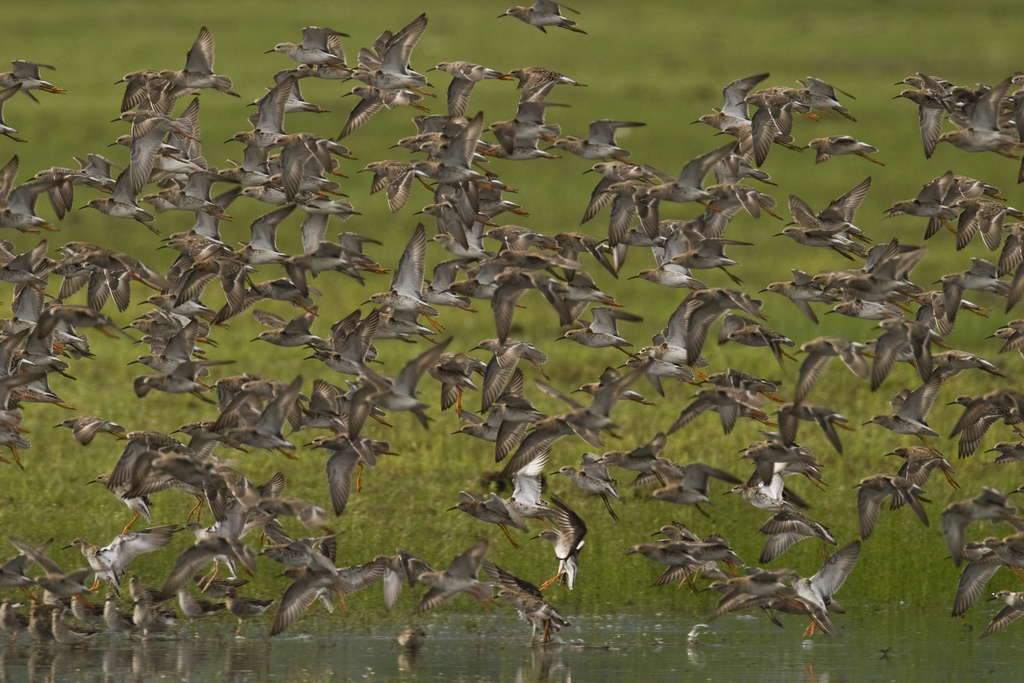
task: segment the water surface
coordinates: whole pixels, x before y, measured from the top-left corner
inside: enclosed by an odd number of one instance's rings
[[[529,627],[509,613],[447,616],[421,624],[429,637],[419,654],[409,655],[394,640],[400,628],[371,629],[320,622],[305,625],[318,629],[314,635],[299,628],[271,640],[264,637],[265,623],[247,623],[242,637],[235,638],[227,622],[183,627],[177,640],[172,636],[130,640],[111,632],[101,634],[86,648],[35,644],[24,633],[17,642],[0,645],[0,681],[342,681],[639,681],[686,680],[835,681],[996,680],[1018,671],[1024,648],[1017,624],[981,641],[978,637],[989,610],[966,619],[952,619],[929,610],[861,610],[835,617],[845,636],[802,638],[805,619],[780,615],[785,628],[776,627],[760,614],[729,615],[707,624],[668,613],[641,616],[627,614],[569,617],[574,624],[561,633],[561,642],[529,644]]]

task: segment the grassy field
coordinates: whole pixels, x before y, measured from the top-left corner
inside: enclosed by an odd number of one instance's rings
[[[901,78],[919,71],[968,85],[997,82],[1017,71],[1017,36],[1006,24],[1017,4],[995,1],[978,10],[955,2],[872,2],[817,5],[737,1],[723,8],[710,4],[591,2],[577,19],[588,35],[539,31],[510,19],[494,19],[506,5],[480,2],[294,3],[72,3],[46,17],[35,2],[6,6],[3,59],[25,59],[54,65],[44,76],[69,92],[63,96],[39,95],[39,106],[20,95],[7,103],[4,116],[28,144],[0,140],[0,162],[19,154],[21,183],[43,168],[73,164],[72,157],[98,152],[126,164],[126,150],[106,146],[128,128],[118,121],[122,74],[142,68],[178,69],[202,24],[216,38],[216,72],[231,75],[241,99],[207,91],[201,97],[202,149],[211,166],[242,158],[241,145],[229,142],[276,71],[293,65],[283,55],[263,53],[314,24],[351,34],[343,42],[350,61],[384,29],[397,30],[425,10],[431,22],[411,61],[420,73],[440,61],[469,60],[500,70],[539,64],[566,74],[589,87],[556,89],[548,100],[571,105],[549,112],[566,134],[584,135],[589,120],[608,118],[647,122],[618,136],[636,160],[674,174],[690,159],[728,141],[694,120],[721,104],[721,88],[734,78],[770,71],[764,85],[786,85],[812,74],[856,96],[843,99],[858,122],[831,115],[794,122],[797,142],[845,132],[876,146],[884,168],[850,156],[815,165],[812,153],[774,149],[764,167],[779,187],[762,187],[784,207],[790,193],[821,209],[870,174],[874,182],[856,222],[875,242],[923,243],[924,219],[882,218],[884,210],[948,169],[998,185],[1011,204],[1022,205],[1015,162],[992,154],[966,154],[946,144],[924,159],[914,104],[897,98]],[[495,469],[488,444],[452,435],[460,424],[455,414],[437,411],[437,385],[426,379],[421,388],[434,420],[428,433],[408,414],[393,415],[391,431],[372,423],[366,431],[389,441],[400,456],[384,458],[338,521],[340,563],[361,563],[401,546],[442,567],[481,535],[489,537],[494,561],[539,584],[557,567],[547,542],[528,541],[516,552],[495,529],[448,509],[462,489],[481,492],[480,474]],[[552,588],[550,599],[564,612],[635,609],[668,603],[683,613],[706,614],[715,598],[647,587],[661,568],[623,552],[671,520],[685,522],[699,534],[722,533],[751,564],[763,544],[757,528],[767,516],[713,483],[709,516],[649,499],[649,490],[622,488],[616,525],[600,504],[553,476],[548,485],[587,521],[589,530],[578,589]],[[8,466],[0,493],[0,530],[36,542],[54,535],[56,548],[78,536],[106,544],[129,519],[105,489],[84,484],[116,462],[121,445],[103,437],[84,449],[64,430],[50,429],[69,414],[54,406],[32,405],[24,413],[33,449],[22,454],[25,472]],[[1010,491],[1021,482],[1014,466],[986,467],[982,450],[1014,437],[1006,427],[995,427],[973,458],[958,463],[959,494],[939,478],[928,485],[932,525],[925,530],[908,510],[884,511],[841,598],[846,606],[887,604],[895,596],[943,615],[951,602],[958,572],[947,561],[938,515],[947,502],[973,496],[983,484]],[[792,486],[811,503],[810,516],[831,527],[841,545],[856,539],[856,493],[850,488],[863,477],[899,466],[883,454],[915,440],[861,424],[887,407],[892,393],[918,384],[913,368],[899,366],[875,394],[835,363],[809,398],[841,410],[857,431],[843,434],[846,456],[838,456],[819,432],[804,426],[799,437],[823,461],[829,489],[822,494],[803,481]],[[96,358],[73,363],[74,381],[55,376],[51,387],[79,413],[101,415],[133,429],[173,430],[185,422],[216,416],[210,406],[190,398],[156,393],[136,400],[130,387],[139,367],[126,365],[145,348],[90,333]],[[391,144],[414,131],[406,110],[383,111],[345,141],[358,161],[343,161],[343,189],[361,214],[331,228],[373,235],[385,243],[367,251],[392,269],[430,194],[417,187],[406,209],[392,216],[382,196],[368,196],[369,178],[355,173],[372,160],[409,157]],[[514,221],[545,234],[582,229],[598,237],[606,230],[607,210],[582,228],[577,225],[595,181],[588,161],[568,156],[556,161],[491,163],[530,215]],[[731,249],[748,293],[790,277],[790,267],[815,272],[849,267],[843,258],[772,237],[783,223],[739,215],[727,236],[757,245]],[[246,371],[286,381],[302,374],[307,392],[315,376],[340,384],[346,379],[305,358],[306,351],[248,342],[262,329],[246,314],[214,333],[210,357],[238,362],[213,371],[217,377]],[[549,351],[551,383],[568,392],[624,358],[614,350],[592,351],[554,340],[563,332],[539,295],[527,293],[513,333]],[[616,281],[591,262],[589,269],[601,287],[645,321],[619,328],[638,347],[661,328],[685,293],[626,278],[654,261],[637,249]],[[162,271],[176,256],[141,226],[75,209],[47,237],[52,250],[67,240],[86,240],[126,251]],[[758,423],[742,423],[728,437],[708,414],[671,437],[665,455],[681,462],[704,461],[747,477],[739,451],[758,437]],[[270,452],[221,453],[257,482],[281,469],[288,479],[287,493],[328,505],[321,451],[303,448],[296,463]],[[687,385],[669,386],[663,399],[639,383],[656,408],[627,403],[616,408],[617,436],[607,448],[631,448],[669,426],[695,391]],[[827,315],[817,327],[779,297],[766,294],[767,323],[799,344],[824,333],[866,340],[878,334],[870,322]],[[302,94],[332,112],[288,115],[286,129],[335,137],[355,102],[346,83],[305,79]],[[319,333],[388,285],[388,275],[369,276],[364,287],[335,273],[322,274]],[[783,397],[789,396],[799,365],[789,360],[781,370],[766,351],[712,342],[703,349],[714,371],[735,368],[783,380]],[[991,309],[989,318],[962,317],[948,344],[994,359],[1001,343],[985,338],[1008,319],[1002,301],[985,294],[970,298]],[[925,289],[945,273],[967,269],[971,256],[994,258],[977,241],[960,253],[945,231],[926,244],[929,253],[913,275]],[[998,378],[965,372],[944,387],[929,421],[946,435],[962,409],[945,402],[1005,386]],[[493,333],[493,319],[484,304],[476,314],[446,309],[440,318],[455,350],[465,351]],[[513,83],[486,81],[473,92],[469,112],[483,111],[488,122],[512,117],[519,97]],[[229,208],[234,221],[220,226],[226,243],[248,240],[248,225],[268,208],[244,197]],[[154,523],[182,522],[190,503],[186,495],[168,491],[155,497]],[[805,542],[774,563],[811,574],[821,561],[817,544]],[[384,618],[378,588],[350,598],[351,620]],[[138,559],[134,568],[149,583],[161,582],[175,555],[167,551]],[[381,342],[385,371],[393,373],[427,346]],[[552,451],[548,468],[577,463],[585,444],[565,438]],[[285,585],[272,563],[263,561],[253,594],[279,593]],[[129,311],[105,310],[123,325],[145,310],[147,291],[136,285]],[[154,223],[164,235],[190,229],[191,215],[167,213]],[[289,254],[299,251],[297,214],[281,227],[278,246]],[[431,71],[433,112],[441,112],[448,76]],[[1009,353],[998,359],[1014,387],[1023,361]],[[695,217],[699,206],[662,205],[662,217]],[[422,589],[402,598],[394,619],[406,620]],[[77,549],[51,553],[66,568],[82,564]],[[21,252],[37,243],[38,235],[6,235]],[[708,286],[732,286],[722,272],[701,273]],[[531,397],[548,413],[565,409],[533,390]],[[953,459],[955,440],[942,437],[936,444]],[[1010,532],[972,527],[971,538]],[[446,256],[431,245],[427,269]],[[259,279],[279,277],[278,268],[260,267]],[[212,286],[204,300],[213,308],[222,302]],[[76,209],[97,193],[79,189]],[[260,305],[290,318],[288,305]],[[183,534],[171,547],[181,551],[192,541]],[[297,446],[317,434],[294,434]],[[992,589],[1013,585],[997,576]],[[457,600],[451,610],[475,608]],[[43,199],[38,212],[53,217]]]

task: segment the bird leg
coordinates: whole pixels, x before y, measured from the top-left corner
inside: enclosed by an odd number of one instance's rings
[[[945,476],[950,485],[955,489],[959,489],[961,487],[958,483],[953,477],[949,470],[945,468],[941,468],[941,470]]]
[[[820,483],[804,471],[804,475],[818,490],[823,491],[825,490]]]
[[[491,612],[492,608],[488,605],[488,601],[493,604],[498,604],[493,599],[487,598],[487,599],[479,597],[474,591],[472,593],[474,597],[481,605],[486,611]]]
[[[544,582],[539,588],[540,592],[544,590],[554,583],[559,579],[560,579],[564,572],[563,570],[559,570],[556,576]]]
[[[336,594],[338,595],[339,603],[344,613],[348,615],[348,610],[343,591],[339,586],[336,590]]]
[[[532,358],[528,358],[528,359],[545,379],[549,379],[549,377],[544,371],[541,367],[541,365],[536,359]]]
[[[610,502],[608,498],[605,494],[600,494],[606,508],[614,521],[620,521],[617,515],[613,509]]]
[[[76,595],[71,599],[76,599],[83,605],[88,608],[94,608],[95,604],[89,601],[80,595]],[[90,590],[95,590],[95,586],[94,588]]]
[[[212,582],[216,577],[219,570],[219,563],[215,562],[213,570],[196,582],[197,587],[200,587],[200,592],[205,592],[208,587],[212,584]],[[205,582],[205,586],[201,585]]]
[[[733,274],[724,267],[719,265],[719,269],[721,270],[738,286],[743,284],[742,280]]]
[[[362,462],[357,463],[358,467],[357,479],[356,483],[357,491],[361,491],[361,476],[363,472],[364,466]]]
[[[200,496],[196,496],[198,501],[196,505],[191,509],[187,518],[186,522],[190,521],[193,514],[195,514],[197,523],[199,522],[201,510],[205,499]]]
[[[132,519],[124,528],[121,535],[127,534],[134,523],[139,519],[140,515],[139,511],[135,511]],[[95,590],[95,585],[92,589]]]
[[[298,297],[295,298],[290,301],[294,305],[301,308],[312,315],[317,316],[319,312],[314,308],[310,308]]]
[[[917,434],[916,436],[921,440],[926,447],[930,449],[934,449],[934,448],[926,438],[926,437],[921,434]]]
[[[698,571],[693,571],[686,574],[677,587],[677,590],[682,588],[685,583],[690,589],[692,594],[696,594],[699,592],[696,586],[696,580]]]
[[[802,637],[807,638],[813,636],[815,631],[815,627],[817,623],[815,619],[812,616],[811,622],[806,628]]]
[[[770,607],[761,607],[766,617],[775,625],[781,628],[783,628],[782,624],[775,615],[773,611]]]
[[[381,417],[376,415],[371,412],[370,417],[379,423],[383,425],[389,427],[393,426]]]
[[[160,287],[154,285],[148,282],[144,279],[140,277],[135,273],[129,270],[129,277],[134,280],[141,283],[146,286],[151,288],[158,292],[162,291]]]
[[[550,639],[550,628],[551,620],[546,618],[545,622],[545,626],[542,641],[542,643],[548,643]]]
[[[20,461],[17,450],[13,445],[8,445],[14,459],[15,464],[22,470],[26,469],[25,468]]]
[[[902,302],[895,299],[889,299],[888,302],[896,306],[905,312],[911,312],[911,308]]]
[[[885,164],[869,156],[863,152],[856,152],[857,155],[873,163],[884,166]]]
[[[443,329],[443,325],[438,322],[422,311],[419,313],[424,316],[424,317],[428,322],[435,330],[439,331]]]
[[[507,527],[505,524],[497,524],[502,530],[507,538],[514,548],[519,549],[520,547],[511,537]]]
[[[295,454],[288,451],[282,448],[276,449],[286,457],[293,460],[297,460],[299,458]]]

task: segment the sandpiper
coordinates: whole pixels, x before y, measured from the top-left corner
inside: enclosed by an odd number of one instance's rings
[[[983,487],[981,492],[974,498],[950,503],[943,511],[941,516],[943,529],[954,565],[959,566],[963,558],[964,536],[966,527],[975,521],[992,520],[1012,521],[1017,527],[1022,523],[1020,519],[1014,516],[1015,509],[1007,505],[1007,495],[993,488]]]
[[[11,635],[11,642],[15,642],[19,633],[27,630],[29,622],[28,618],[22,613],[16,610],[21,605],[17,605],[8,598],[4,598],[0,604],[0,628]]]
[[[920,502],[930,502],[924,495],[923,490],[902,477],[886,474],[879,474],[862,479],[858,485],[858,514],[862,539],[867,539],[874,529],[882,504],[886,498],[892,497],[891,509],[898,507],[908,503],[926,527],[928,523],[927,514]]]
[[[968,125],[957,130],[944,133],[937,138],[937,142],[945,141],[967,152],[979,152],[992,151],[1004,156],[1016,159],[1012,151],[1017,145],[1012,136],[1000,129],[999,112],[1010,82],[1008,77],[981,95],[971,109]]]
[[[550,500],[554,506],[552,518],[557,530],[544,529],[536,538],[542,538],[552,543],[559,565],[557,574],[540,586],[541,592],[561,578],[570,591],[575,586],[579,565],[579,556],[587,530],[586,524],[576,513],[557,497],[552,495]]]
[[[170,84],[172,95],[181,92],[205,88],[211,88],[238,97],[232,90],[232,80],[226,76],[213,74],[214,54],[214,41],[212,35],[204,25],[188,53],[185,67],[180,71],[162,70],[156,76]]]
[[[444,71],[453,77],[447,92],[447,105],[449,117],[455,118],[464,116],[472,90],[478,82],[489,79],[498,80],[513,80],[499,72],[481,65],[466,61],[440,62],[432,69]]]
[[[78,547],[95,572],[95,582],[93,590],[101,579],[107,583],[116,595],[120,596],[120,580],[128,564],[139,555],[158,550],[170,542],[173,532],[177,529],[176,525],[164,525],[129,534],[118,535],[109,545],[102,547],[88,542],[81,538],[74,539],[68,547]]]
[[[490,562],[485,560],[483,564],[483,569],[492,583],[499,588],[498,596],[504,599],[516,607],[521,619],[530,622],[532,626],[531,643],[539,629],[543,632],[542,642],[548,642],[552,633],[570,625],[548,602],[544,600],[540,591],[535,585]]]
[[[781,510],[762,525],[759,532],[769,536],[759,558],[760,564],[766,564],[772,561],[784,553],[796,543],[807,538],[818,538],[822,541],[824,554],[828,557],[828,545],[834,546],[838,545],[829,529],[794,510]]]
[[[109,593],[104,603],[103,619],[106,625],[110,630],[122,633],[130,638],[139,628],[135,623],[131,614],[122,612],[118,607],[117,602],[117,598],[113,593]]]
[[[708,516],[706,512],[700,507],[701,503],[710,503],[708,496],[708,484],[711,477],[731,483],[739,483],[738,479],[726,471],[700,463],[689,463],[685,467],[665,458],[658,458],[652,465],[651,469],[656,478],[666,485],[651,492],[651,497],[680,505],[694,505],[703,515]]]
[[[54,640],[61,644],[74,645],[83,643],[100,634],[99,630],[77,628],[72,626],[65,622],[58,609],[51,612],[51,630]]]
[[[570,137],[555,140],[553,144],[557,148],[571,153],[586,159],[601,159],[612,158],[618,161],[624,161],[624,157],[630,156],[630,152],[618,146],[615,141],[615,132],[622,128],[645,126],[642,122],[603,119],[590,123],[587,138]]]
[[[907,478],[914,485],[923,486],[928,480],[933,470],[940,469],[950,484],[955,490],[960,486],[953,477],[955,471],[947,460],[935,449],[921,446],[897,447],[889,455],[896,455],[907,460],[896,475]]]
[[[877,148],[847,135],[835,135],[827,138],[817,138],[810,141],[807,146],[816,150],[815,162],[820,163],[835,156],[851,154],[859,156],[879,165],[885,164],[868,155],[877,152]]]
[[[991,600],[1000,600],[1007,604],[997,613],[980,637],[984,638],[999,630],[1008,626],[1024,614],[1024,592],[1015,592],[1004,590],[993,593]]]
[[[345,56],[338,38],[349,35],[327,28],[312,26],[302,28],[303,40],[299,43],[285,42],[277,44],[274,48],[266,53],[277,52],[283,54],[301,64],[312,65],[328,65],[337,69],[346,70]]]
[[[239,635],[244,621],[255,617],[262,616],[276,600],[266,600],[245,596],[240,596],[235,588],[230,588],[226,593],[226,604],[227,608],[234,616],[238,618],[238,625],[235,635]]]
[[[447,510],[460,510],[482,521],[498,525],[502,530],[513,547],[518,548],[518,544],[509,536],[508,525],[524,531],[527,529],[523,523],[509,508],[505,501],[492,492],[488,499],[480,498],[471,493],[464,491],[459,491],[459,502],[453,507]]]
[[[484,583],[476,578],[487,553],[488,545],[487,540],[481,540],[460,555],[456,556],[445,571],[423,571],[416,580],[431,586],[415,609],[416,613],[435,608],[447,602],[460,593],[467,592],[483,604],[491,599],[491,592]]]
[[[596,494],[600,496],[613,520],[618,521],[618,517],[611,505],[608,495],[618,500],[619,496],[614,487],[618,482],[608,476],[606,467],[594,453],[584,453],[582,464],[583,469],[578,470],[571,466],[563,466],[556,473],[566,475],[573,484],[582,489]]]
[[[552,0],[538,0],[531,6],[513,6],[497,18],[508,16],[514,17],[546,33],[545,27],[549,26],[563,28],[574,32],[586,34],[586,32],[576,26],[576,22],[570,20],[561,14],[561,8],[567,9],[578,14],[575,10]]]
[[[397,639],[398,644],[411,652],[417,652],[422,646],[426,639],[426,635],[422,628],[415,626],[413,627],[406,627],[399,635]]]

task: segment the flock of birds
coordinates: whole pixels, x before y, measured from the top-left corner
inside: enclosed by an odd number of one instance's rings
[[[430,85],[410,60],[429,20],[422,14],[400,30],[385,32],[350,65],[337,30],[306,26],[300,43],[283,42],[271,49],[298,64],[278,73],[243,131],[244,161],[229,169],[210,166],[200,145],[200,97],[239,96],[230,78],[214,73],[214,37],[202,27],[182,70],[144,70],[125,75],[121,118],[132,130],[117,141],[131,150],[124,170],[94,152],[80,158],[80,168],[45,168],[20,185],[17,155],[0,170],[0,227],[27,232],[53,228],[34,208],[45,193],[58,220],[77,204],[157,231],[154,212],[191,211],[196,225],[161,242],[181,254],[166,273],[112,246],[67,240],[54,261],[49,239],[23,252],[3,241],[0,278],[13,287],[12,317],[3,321],[0,435],[15,468],[30,445],[19,429],[23,406],[63,403],[48,379],[98,351],[81,331],[126,334],[104,310],[127,311],[136,281],[155,290],[150,309],[128,325],[151,349],[137,360],[153,370],[133,382],[138,398],[158,390],[201,399],[197,420],[178,427],[188,444],[156,431],[132,431],[101,417],[78,415],[63,422],[82,445],[109,434],[127,443],[119,458],[95,480],[135,513],[123,532],[103,547],[81,538],[56,541],[81,550],[86,566],[67,571],[48,555],[53,541],[9,539],[19,553],[0,567],[0,588],[23,589],[32,603],[27,617],[10,597],[0,605],[0,628],[62,643],[86,643],[100,624],[128,635],[173,629],[172,597],[192,621],[227,610],[242,622],[275,609],[269,635],[282,633],[319,599],[329,611],[346,595],[382,581],[386,608],[395,607],[404,584],[428,586],[414,612],[430,610],[466,592],[487,606],[496,596],[508,601],[545,641],[568,624],[541,592],[557,581],[572,589],[580,575],[587,525],[569,502],[545,490],[545,475],[561,474],[576,488],[600,496],[615,520],[616,469],[634,471],[656,500],[701,508],[715,479],[770,516],[758,565],[771,563],[804,538],[822,540],[825,562],[813,576],[748,565],[722,535],[700,538],[677,522],[660,528],[661,539],[627,549],[668,567],[658,583],[698,588],[700,578],[723,595],[711,618],[745,608],[809,616],[813,630],[838,635],[836,594],[854,567],[883,507],[909,507],[928,525],[923,486],[936,469],[956,488],[953,465],[927,440],[939,436],[925,420],[944,384],[963,371],[1005,377],[989,360],[942,344],[959,319],[983,310],[965,297],[976,290],[1004,297],[1009,312],[1024,292],[1024,223],[1004,223],[1005,216],[1024,217],[985,182],[946,172],[889,212],[928,218],[927,239],[949,227],[960,250],[978,234],[999,260],[971,259],[970,269],[941,277],[941,289],[928,291],[909,278],[927,250],[895,241],[876,244],[853,221],[872,181],[868,178],[818,212],[794,194],[788,207],[793,223],[780,232],[804,247],[831,250],[852,261],[850,269],[811,274],[794,268],[792,281],[769,283],[761,291],[783,295],[816,324],[815,303],[877,325],[878,337],[865,343],[827,334],[802,343],[798,377],[785,403],[778,383],[729,368],[711,373],[701,351],[718,321],[718,342],[767,348],[780,365],[797,360],[785,350],[797,343],[765,325],[761,301],[742,289],[725,250],[749,244],[723,236],[738,214],[779,216],[775,199],[747,182],[773,185],[763,166],[775,146],[797,148],[795,119],[854,115],[837,99],[845,94],[819,78],[759,89],[768,73],[739,79],[724,87],[724,105],[699,119],[735,140],[688,161],[677,177],[629,160],[615,133],[643,122],[595,120],[585,138],[566,136],[546,118],[549,93],[583,84],[540,66],[498,71],[468,62],[442,62],[433,69],[451,75],[446,114],[415,115],[416,134],[395,144],[426,159],[372,161],[371,193],[383,192],[392,212],[401,212],[420,182],[434,194],[421,213],[437,221],[433,241],[448,254],[426,283],[427,228],[420,222],[398,254],[365,233],[326,238],[334,217],[344,221],[357,213],[330,177],[350,153],[344,143],[372,116],[403,105],[421,110]],[[487,560],[488,540],[478,540],[440,572],[409,552],[379,556],[359,566],[337,567],[334,518],[344,513],[356,473],[390,451],[381,425],[402,425],[407,410],[426,428],[428,407],[416,395],[424,374],[441,384],[441,411],[453,408],[464,423],[459,433],[491,443],[513,495],[461,491],[453,508],[500,527],[510,544],[531,518],[554,549],[558,572],[540,587]],[[921,385],[902,389],[871,423],[910,438],[892,451],[906,461],[898,471],[869,475],[857,485],[861,539],[840,547],[828,528],[801,512],[808,505],[784,483],[799,474],[821,489],[821,462],[796,436],[802,422],[817,424],[840,455],[847,419],[833,407],[807,401],[835,355],[871,392],[882,387],[897,361],[914,364]],[[1022,145],[1024,89],[1007,95],[1020,76],[973,89],[919,73],[899,96],[918,103],[925,154],[944,141],[964,150],[1013,156]],[[495,171],[502,163],[554,157],[541,144],[594,162],[599,179],[585,207],[584,224],[609,207],[608,232],[543,234],[495,219],[505,212],[525,215]],[[1001,490],[988,487],[941,512],[951,560],[964,565],[953,614],[970,609],[999,567],[1024,570],[1024,523]],[[624,352],[626,362],[579,389],[594,399],[584,406],[547,377],[543,349],[510,336],[521,296],[538,289],[572,343]],[[262,342],[301,349],[324,364],[306,397],[302,378],[209,375],[237,359],[207,359],[206,341],[227,349],[225,322],[263,301],[289,302],[298,310],[292,319],[256,308]],[[641,377],[662,397],[666,380],[698,386],[673,424],[655,427],[630,449],[583,455],[581,466],[547,470],[552,445],[567,437],[601,450],[619,400],[649,403],[637,390]],[[726,434],[744,417],[773,427],[768,401],[777,401],[777,431],[765,431],[744,452],[755,468],[747,480],[701,462],[678,462],[662,455],[670,436],[707,412],[717,412]],[[631,275],[661,287],[688,289],[661,332],[638,352],[617,327],[642,320],[598,287],[588,268],[621,277],[627,254],[651,249],[655,266]],[[213,452],[275,450],[292,457],[296,432],[319,431],[307,440],[325,452],[329,506],[285,494],[285,473],[256,486],[235,462]],[[140,516],[152,524],[148,498],[174,487],[198,500],[184,528],[197,537],[153,588],[130,576],[131,611],[121,609],[122,579],[134,557],[167,548],[180,528],[170,523],[132,531]],[[323,111],[300,94],[306,78],[358,81],[355,106],[336,140],[286,130],[305,112]],[[965,408],[954,428],[961,458],[974,452],[992,425],[1021,423],[1024,394],[1003,388],[955,400]],[[328,270],[372,287],[373,275],[392,272],[391,285],[328,329],[316,315],[324,294],[310,280]],[[472,91],[483,80],[518,80],[519,100],[515,118],[486,125],[483,113],[467,114]],[[436,340],[443,306],[472,311],[490,303],[496,336],[487,340]],[[41,64],[18,61],[0,80],[0,104],[35,91],[64,92],[40,77]],[[269,204],[240,250],[222,240],[220,226],[235,201]],[[248,596],[237,574],[274,561],[292,582],[278,600]],[[385,339],[432,341],[393,378],[370,367],[387,353]],[[875,148],[848,135],[809,140],[819,163],[844,154],[874,159]],[[506,12],[534,26],[582,31],[550,0]],[[993,596],[1006,604],[982,635],[1004,628],[1024,613],[1024,593],[1001,591]],[[276,232],[292,214],[301,215],[302,254],[278,251]],[[982,519],[1012,525],[1015,534],[966,543],[966,527]],[[1024,350],[1024,320],[990,330],[1006,350]],[[663,203],[701,203],[705,212],[690,220],[660,218]],[[539,392],[561,400],[567,411],[546,416],[530,402]],[[1000,442],[998,462],[1024,460],[1024,441]],[[735,287],[708,287],[694,271],[723,270]],[[291,517],[318,535],[294,539],[281,521]],[[225,304],[207,309],[200,297],[217,282]],[[482,417],[462,405],[479,381]],[[412,627],[401,638],[410,649],[422,644],[423,632]],[[0,111],[0,133],[15,142],[21,138]],[[105,603],[89,599],[101,581],[108,587]],[[211,527],[197,521],[205,505],[217,520]],[[63,303],[85,287],[85,305]],[[100,193],[82,205],[75,192]]]

